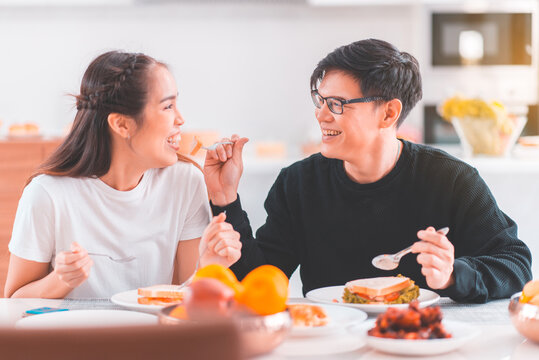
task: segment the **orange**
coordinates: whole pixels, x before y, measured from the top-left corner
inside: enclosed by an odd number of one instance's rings
[[[188,319],[185,307],[181,305],[177,305],[170,313],[170,316],[175,318],[182,319]]]
[[[539,280],[531,280],[524,286],[521,297],[520,298],[520,302],[528,303],[529,301],[537,295],[539,295]]]
[[[222,265],[218,264],[211,264],[201,268],[197,271],[193,280],[194,281],[201,278],[211,278],[216,279],[220,281],[229,287],[235,292],[235,296],[238,297],[243,290],[243,286],[241,284],[237,279],[234,273],[228,268]]]
[[[270,265],[263,265],[251,271],[241,282],[244,288],[243,292],[239,298],[239,302],[248,307],[256,313],[260,315],[268,315],[280,312],[286,310],[286,302],[288,295],[288,278],[281,270],[274,266]]]

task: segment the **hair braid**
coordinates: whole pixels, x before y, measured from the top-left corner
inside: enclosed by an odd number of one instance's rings
[[[132,59],[124,64],[124,66],[117,68],[117,72],[114,77],[112,83],[105,85],[89,94],[84,94],[82,93],[78,96],[76,96],[76,104],[77,110],[88,109],[96,110],[101,106],[114,104],[117,99],[118,95],[126,81],[136,70],[137,60],[140,54],[132,54]]]

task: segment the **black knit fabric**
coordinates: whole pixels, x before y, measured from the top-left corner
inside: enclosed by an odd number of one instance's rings
[[[343,284],[353,279],[401,274],[410,277],[422,288],[428,288],[415,254],[405,255],[396,271],[385,271],[374,268],[370,262],[377,254],[394,253],[418,241],[417,231],[432,226],[437,229],[448,226],[450,230],[447,236],[455,248],[454,285],[445,290],[434,290],[443,296],[449,296],[457,301],[484,302],[490,299],[507,297],[520,290],[531,277],[531,255],[529,249],[517,236],[517,225],[499,209],[491,192],[474,168],[440,150],[404,141],[402,153],[396,165],[389,174],[374,183],[358,184],[346,175],[342,160],[329,159],[317,154],[283,169],[271,189],[265,202],[267,221],[258,231],[254,240],[247,215],[242,209],[239,199],[225,207],[211,206],[214,214],[227,210],[227,219],[241,235],[243,257],[231,268],[241,280],[254,267],[264,264],[274,264],[290,276],[299,264],[304,293],[316,288]]]

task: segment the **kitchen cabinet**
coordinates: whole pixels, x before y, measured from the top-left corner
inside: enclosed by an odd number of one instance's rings
[[[9,255],[8,244],[11,237],[12,228],[19,199],[29,176],[31,175],[38,165],[56,149],[63,139],[56,138],[49,139],[39,138],[28,138],[26,139],[0,139],[0,297],[3,296],[4,287],[9,261]]]

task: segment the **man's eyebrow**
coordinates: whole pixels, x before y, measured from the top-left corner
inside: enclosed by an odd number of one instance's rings
[[[177,98],[177,94],[175,95],[171,95],[164,98],[160,100],[160,103],[164,102],[168,100],[175,99]]]

